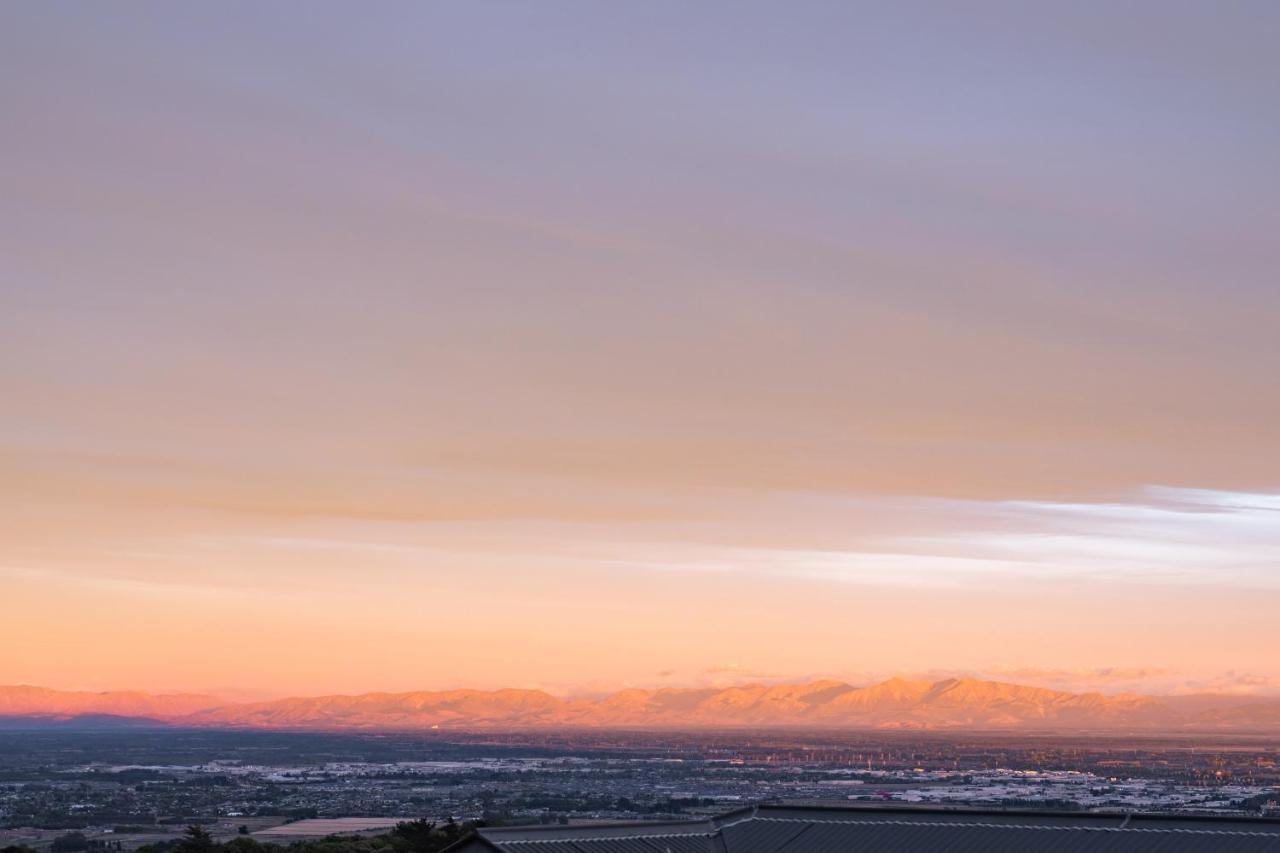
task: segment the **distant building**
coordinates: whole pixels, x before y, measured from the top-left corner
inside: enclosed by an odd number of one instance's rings
[[[1257,818],[1140,815],[898,807],[760,805],[700,821],[482,828],[453,846],[447,853],[931,853],[935,851],[973,851],[984,853],[1280,853],[1280,820]]]

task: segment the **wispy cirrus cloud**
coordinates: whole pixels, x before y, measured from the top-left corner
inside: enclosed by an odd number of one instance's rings
[[[1006,582],[1011,579],[1073,579],[1103,582],[1175,584],[1222,584],[1244,588],[1280,588],[1280,494],[1149,487],[1125,502],[969,501],[886,497],[873,500],[872,512],[894,516],[888,535],[862,534],[851,537],[845,547],[804,548],[792,547],[717,548],[707,543],[690,543],[674,560],[627,560],[628,565],[673,570],[775,574],[842,583],[928,587]],[[832,498],[820,511],[828,532],[839,528],[842,508],[854,527],[865,506]]]

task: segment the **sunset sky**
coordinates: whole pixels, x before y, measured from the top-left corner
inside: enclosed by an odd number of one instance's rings
[[[1273,2],[679,3],[83,3],[10,0],[0,14],[0,685],[214,691],[231,697],[516,685],[572,695],[621,687],[964,672],[1071,689],[1280,691],[1280,5]]]

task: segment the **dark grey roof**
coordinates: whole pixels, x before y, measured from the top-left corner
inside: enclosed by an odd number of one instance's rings
[[[736,811],[708,821],[482,829],[456,853],[479,853],[479,847],[498,853],[861,853],[918,853],[923,850],[952,853],[1222,853],[1280,853],[1280,821],[1249,818],[1183,817],[1179,816],[1035,812],[848,806],[844,807],[764,806]]]
[[[1200,851],[1207,853],[1280,853],[1280,834],[1198,830],[1156,830],[1113,827],[1048,825],[1005,822],[959,822],[915,821],[904,816],[894,819],[858,821],[809,821],[756,818],[724,829],[727,853],[851,853],[855,851],[950,851],[954,853],[1025,853],[1030,850],[1039,853],[1174,853]],[[800,829],[781,846],[757,841],[757,825]],[[730,835],[740,829],[741,835]]]
[[[510,827],[481,828],[475,838],[488,848],[506,853],[725,853],[712,849],[717,827],[712,820],[694,821],[619,823],[591,825]],[[469,853],[464,849],[456,853]]]

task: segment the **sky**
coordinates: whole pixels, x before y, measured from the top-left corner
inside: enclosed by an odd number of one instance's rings
[[[0,684],[213,691],[232,697],[513,685],[573,695],[640,686],[967,673],[1068,689],[1280,691],[1280,143],[1280,6],[1272,2],[406,3],[85,3],[12,0],[0,15]]]

